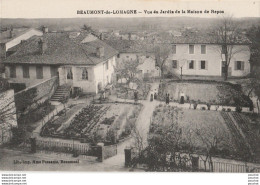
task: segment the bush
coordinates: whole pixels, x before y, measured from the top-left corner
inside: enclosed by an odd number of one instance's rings
[[[225,112],[227,110],[224,108],[222,108],[222,111]]]
[[[206,108],[205,107],[201,107],[201,110],[206,110]]]
[[[242,107],[238,106],[237,106],[235,110],[237,111],[235,112],[241,112],[242,111]]]
[[[194,105],[194,109],[196,109],[198,104],[196,102],[192,105]]]
[[[229,108],[227,108],[227,112],[231,112],[231,109]]]

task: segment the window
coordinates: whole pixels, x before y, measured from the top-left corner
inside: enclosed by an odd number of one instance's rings
[[[29,66],[27,65],[25,66],[23,66],[23,78],[30,78],[29,71]]]
[[[10,78],[16,78],[16,66],[10,66]]]
[[[176,45],[172,45],[172,53],[175,54],[176,54],[177,50],[175,49],[177,49]]]
[[[41,66],[36,66],[36,78],[39,79],[43,79],[43,67]]]
[[[67,79],[73,79],[73,77],[72,68],[67,68]]]
[[[149,58],[148,54],[147,56],[146,54],[146,58]]]
[[[52,77],[57,76],[57,71],[56,67],[51,66],[50,68],[51,76]]]
[[[200,60],[200,69],[206,69],[206,61],[202,60],[201,62]]]
[[[244,62],[242,61],[235,61],[235,70],[244,70]]]
[[[172,66],[173,68],[177,68],[177,60],[172,60]]]
[[[194,54],[194,45],[189,45],[189,54]]]
[[[106,61],[106,65],[105,63],[106,67],[106,70],[110,69],[109,68],[109,61]]]
[[[126,56],[126,58],[129,58],[129,56]]]
[[[201,54],[206,54],[206,45],[201,45]]]
[[[224,45],[222,45],[222,47],[221,54],[225,54],[227,51],[227,47]]]
[[[117,54],[117,58],[120,58],[120,54]]]
[[[188,69],[194,69],[195,67],[194,63],[196,62],[194,60],[190,60],[189,62],[188,60]]]
[[[88,73],[87,68],[82,68],[82,80],[88,80]]]

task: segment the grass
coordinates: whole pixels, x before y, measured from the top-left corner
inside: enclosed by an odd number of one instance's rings
[[[217,149],[214,153],[214,156],[218,156],[228,158],[235,158],[240,159],[241,157],[239,152],[240,148],[237,148],[236,141],[242,138],[236,138],[232,137],[232,133],[228,128],[225,121],[222,117],[220,112],[215,111],[184,109],[168,106],[158,106],[155,110],[153,114],[152,125],[150,129],[150,133],[154,133],[153,132],[155,128],[159,127],[166,128],[163,126],[168,126],[172,124],[176,124],[180,127],[182,131],[181,138],[182,141],[190,141],[196,152],[199,153],[205,154],[208,148],[207,143],[213,143],[214,139],[218,139],[217,145]],[[201,133],[200,137],[197,133]],[[175,115],[172,118],[171,115]]]
[[[197,102],[206,104],[208,103],[220,105],[225,105],[234,106],[236,105],[236,101],[237,99],[241,101],[242,106],[249,106],[247,97],[243,94],[240,86],[227,83],[218,82],[210,81],[205,82],[201,81],[185,81],[183,82],[174,82],[164,83],[160,84],[159,91],[159,98],[162,100],[166,99],[165,98],[165,93],[169,93],[172,101],[179,101],[180,99],[180,94],[182,91],[185,95],[185,100],[186,102],[193,101],[197,101]]]

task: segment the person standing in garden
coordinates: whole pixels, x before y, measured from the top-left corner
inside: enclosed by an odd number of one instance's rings
[[[166,93],[166,104],[168,105],[170,100],[169,97],[169,93]]]
[[[153,100],[153,90],[151,92],[150,99],[151,103]]]
[[[136,91],[134,91],[134,99],[136,105],[138,101],[138,92]]]

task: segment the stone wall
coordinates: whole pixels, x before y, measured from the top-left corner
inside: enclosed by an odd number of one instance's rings
[[[2,92],[0,95],[0,145],[1,145],[10,141],[12,137],[12,133],[11,131],[12,127],[17,127],[17,123],[16,110],[14,99],[14,91],[12,90],[7,90],[9,91]]]
[[[15,103],[18,111],[22,111],[26,109],[28,106],[32,106],[35,102],[42,101],[43,101],[50,98],[54,93],[56,90],[58,86],[58,80],[57,76],[52,78],[35,85],[25,89],[25,90],[19,92],[14,95],[15,99]]]

